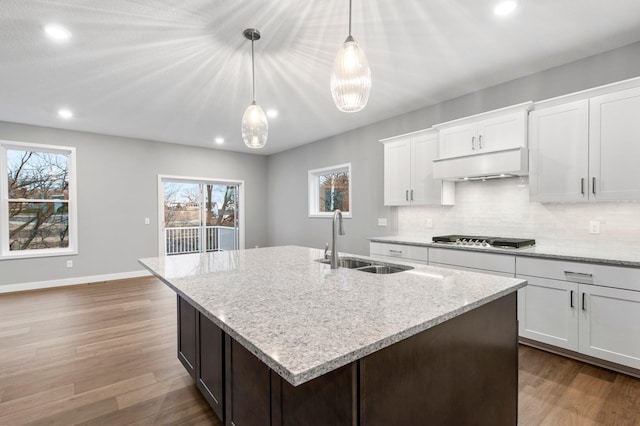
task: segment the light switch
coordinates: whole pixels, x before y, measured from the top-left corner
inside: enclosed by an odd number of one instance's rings
[[[589,233],[592,234],[600,234],[600,222],[598,221],[590,221],[589,226]]]
[[[150,223],[150,218],[145,218],[144,221],[145,225],[149,225]]]
[[[433,220],[430,218],[429,218],[426,220],[426,224],[427,228],[433,228]]]
[[[382,227],[386,227],[387,225],[387,218],[378,218],[378,226]]]

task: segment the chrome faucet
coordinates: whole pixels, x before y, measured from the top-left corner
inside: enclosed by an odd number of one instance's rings
[[[333,216],[332,227],[332,240],[331,265],[331,269],[338,269],[338,264],[339,258],[337,248],[337,235],[345,235],[343,224],[343,219],[341,210],[336,209]],[[335,228],[338,221],[338,229]]]

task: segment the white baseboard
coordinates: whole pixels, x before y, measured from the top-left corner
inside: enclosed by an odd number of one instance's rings
[[[49,288],[76,285],[132,278],[142,277],[152,275],[148,270],[140,270],[139,271],[89,276],[71,278],[55,280],[34,282],[13,284],[4,285],[0,285],[0,294],[14,292]]]

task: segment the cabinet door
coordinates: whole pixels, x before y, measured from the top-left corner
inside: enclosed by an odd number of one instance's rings
[[[198,325],[199,343],[197,352],[198,358],[196,376],[197,378],[196,383],[198,388],[214,411],[221,420],[225,420],[223,411],[224,403],[224,366],[223,362],[224,352],[224,332],[210,320],[202,314],[198,313],[199,317]]]
[[[178,359],[193,378],[195,378],[196,352],[196,309],[178,295],[177,297],[178,339]]]
[[[454,204],[455,183],[433,178],[433,160],[438,158],[438,139],[435,131],[428,134],[417,135],[411,136],[411,186],[410,199],[412,205],[449,205]]]
[[[542,202],[575,202],[588,200],[588,173],[589,153],[588,149],[589,129],[589,106],[588,99],[534,111],[530,115],[529,155],[530,161],[530,200]]]
[[[518,275],[517,277],[528,281],[528,285],[518,291],[518,309],[519,331],[520,336],[570,350],[578,351],[578,315],[579,305],[578,284],[570,282],[523,276]]]
[[[592,356],[634,368],[640,369],[640,292],[580,284],[580,352]]]
[[[594,201],[609,200],[640,200],[640,167],[638,167],[638,158],[640,158],[640,88],[635,88],[592,98],[590,102],[590,183],[590,196]]]
[[[241,345],[226,335],[225,340],[225,366],[226,372],[225,387],[225,426],[271,425],[271,370],[255,356]]]
[[[409,197],[411,170],[411,149],[410,138],[408,137],[396,141],[384,143],[384,206],[402,206],[410,204]]]
[[[518,147],[526,147],[527,134],[527,112],[519,112],[484,120],[478,123],[477,148],[482,152],[486,152]]]
[[[439,158],[446,158],[464,155],[474,154],[478,152],[477,129],[475,122],[470,124],[453,127],[440,130],[439,137]]]

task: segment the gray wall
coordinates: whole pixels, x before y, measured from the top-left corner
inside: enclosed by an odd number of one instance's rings
[[[307,218],[307,170],[316,168],[352,162],[353,188],[353,218],[345,223],[346,236],[339,237],[339,250],[360,254],[368,254],[368,237],[390,235],[397,231],[397,208],[383,207],[383,148],[378,139],[426,128],[438,123],[531,100],[537,101],[602,85],[629,78],[640,76],[640,42],[515,80],[380,122],[343,134],[270,156],[268,160],[268,184],[270,191],[268,210],[268,245],[294,244],[321,248],[330,237],[331,224],[329,219]],[[388,217],[390,226],[386,228],[377,227],[377,217]]]
[[[137,262],[138,258],[158,256],[157,174],[245,180],[245,247],[266,246],[267,159],[261,156],[109,136],[0,122],[0,139],[76,147],[78,195],[78,255],[30,259],[0,260],[0,285],[54,280],[78,277],[138,271],[143,269]],[[67,259],[73,260],[74,268],[66,268]],[[144,217],[151,218],[151,225],[144,225]]]

